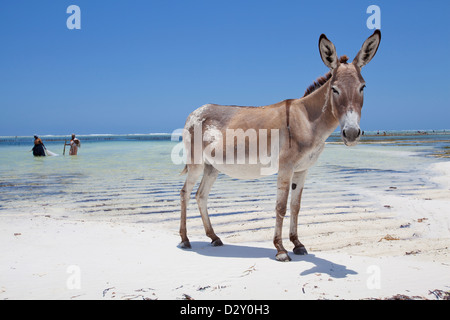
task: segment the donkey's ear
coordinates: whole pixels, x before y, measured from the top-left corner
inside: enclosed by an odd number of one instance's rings
[[[379,29],[377,29],[363,44],[361,49],[358,53],[354,59],[352,63],[361,68],[362,67],[369,63],[376,53],[380,43],[381,39],[381,33]]]
[[[322,33],[319,39],[319,49],[321,57],[326,66],[330,68],[330,69],[334,69],[337,68],[338,64],[338,60],[336,50],[334,44],[323,34]]]

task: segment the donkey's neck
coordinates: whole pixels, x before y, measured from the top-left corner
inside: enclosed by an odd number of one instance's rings
[[[326,140],[337,127],[339,123],[332,111],[330,92],[330,79],[325,84],[312,93],[300,99],[304,106],[314,132],[314,136],[324,141]]]

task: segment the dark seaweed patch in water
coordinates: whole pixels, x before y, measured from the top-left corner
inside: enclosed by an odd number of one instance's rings
[[[156,214],[167,213],[177,213],[178,211],[178,209],[163,209],[165,210],[158,209],[158,210],[147,212],[139,212],[139,214],[148,215]],[[137,207],[136,209],[138,209]],[[199,215],[198,217],[200,217]]]
[[[211,217],[228,216],[243,214],[256,213],[258,213],[262,211],[260,210],[245,210],[241,211],[233,211],[221,213],[210,213],[209,216]],[[199,215],[191,218],[201,218],[201,216]]]
[[[18,199],[22,201],[41,199],[45,199],[46,197],[61,196],[67,193],[64,186],[72,184],[74,181],[82,175],[72,174],[63,174],[59,175],[55,174],[48,175],[44,174],[23,174],[25,175],[7,177],[0,182],[0,201],[5,202],[13,202]]]
[[[96,198],[94,199],[88,199],[78,200],[74,202],[77,203],[83,203],[90,202],[105,201],[109,201],[113,199],[111,198]]]
[[[0,182],[0,188],[10,188],[18,186],[19,185],[9,182]]]
[[[366,168],[355,168],[336,165],[330,165],[329,168],[334,169],[339,172],[352,174],[367,173],[371,172],[378,173],[387,173],[391,174],[398,173],[407,173],[407,171],[403,171],[387,169]]]

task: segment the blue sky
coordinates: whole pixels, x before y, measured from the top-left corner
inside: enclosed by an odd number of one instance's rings
[[[309,84],[328,71],[319,56],[317,45],[320,34],[324,33],[334,42],[339,55],[347,54],[352,60],[365,39],[374,32],[366,27],[367,6],[374,4],[380,6],[382,39],[378,54],[362,71],[367,84],[361,126],[363,130],[450,129],[449,91],[450,1],[380,1],[220,0],[135,0],[131,1],[69,0],[1,0],[0,5],[0,31],[2,47],[0,51],[0,135],[67,134],[171,132],[182,127],[187,116],[194,109],[206,103],[245,105],[267,105],[289,98],[300,98]],[[67,7],[74,4],[81,8],[81,30],[70,30],[66,27]]]

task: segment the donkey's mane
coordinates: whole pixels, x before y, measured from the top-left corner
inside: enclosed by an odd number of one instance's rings
[[[309,95],[321,87],[331,78],[332,74],[330,71],[323,76],[320,77],[309,86],[306,90],[303,97],[305,97]],[[346,55],[344,55],[340,57],[339,62],[345,64],[347,64],[348,58]]]

